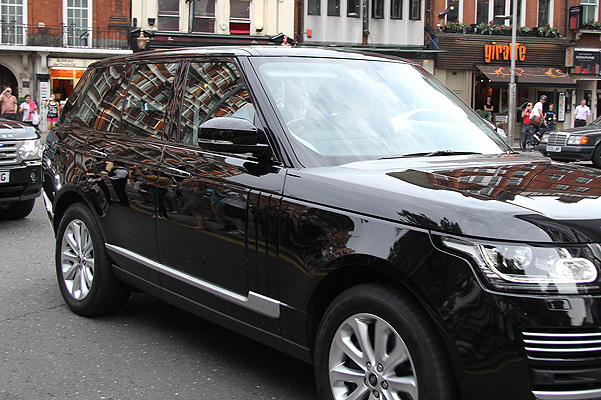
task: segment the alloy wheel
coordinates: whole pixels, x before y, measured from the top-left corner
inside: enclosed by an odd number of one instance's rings
[[[362,313],[350,316],[340,325],[335,333],[330,349],[329,358],[329,377],[333,398],[338,400],[347,399],[365,399],[418,400],[417,379],[412,359],[408,349],[401,337],[389,323],[376,315]]]
[[[94,251],[92,239],[89,231],[84,222],[78,219],[74,219],[69,223],[64,232],[62,242],[60,259],[62,272],[62,278],[69,293],[75,300],[83,300],[88,294],[92,286],[94,275]]]

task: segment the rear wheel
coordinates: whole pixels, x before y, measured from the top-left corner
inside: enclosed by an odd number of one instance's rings
[[[66,303],[72,311],[78,314],[89,317],[113,312],[125,304],[130,294],[129,286],[115,278],[112,270],[111,262],[106,250],[100,229],[96,220],[88,208],[78,203],[69,207],[60,223],[57,234],[56,251],[56,272],[61,293]]]
[[[432,324],[415,301],[384,285],[366,284],[354,287],[342,293],[328,308],[320,326],[315,349],[315,371],[318,390],[321,399],[338,400],[348,399],[447,400],[454,398],[453,379],[445,352]]]
[[[34,199],[13,203],[6,205],[0,205],[0,220],[5,220],[20,219],[24,218],[30,214],[33,209],[35,203],[35,199]]]

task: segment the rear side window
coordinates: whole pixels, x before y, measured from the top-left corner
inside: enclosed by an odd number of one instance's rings
[[[178,68],[178,63],[140,64],[132,75],[130,86],[126,96],[121,125],[121,131],[129,135],[148,137],[160,139],[165,126],[165,119],[166,111],[172,91],[176,73]]]
[[[122,78],[123,73],[125,69],[125,65],[114,65],[114,66],[98,68],[91,74],[89,80],[68,112],[68,119],[74,124],[84,128],[93,128],[102,110],[101,105],[105,97],[114,97],[114,92],[120,90],[118,86]]]
[[[97,110],[97,115],[94,127],[95,129],[106,132],[118,132],[120,119],[123,108],[124,100],[127,89],[132,66],[114,65],[105,70],[104,77],[108,83],[98,82],[104,94],[101,102]]]
[[[181,140],[187,144],[197,144],[199,125],[212,118],[230,116],[244,118],[254,122],[254,110],[249,93],[240,73],[234,63],[225,61],[209,61],[205,62],[191,62],[189,67],[184,94],[181,122]]]

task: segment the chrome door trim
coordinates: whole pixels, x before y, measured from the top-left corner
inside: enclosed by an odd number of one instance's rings
[[[279,318],[281,302],[257,293],[250,291],[246,297],[219,286],[164,265],[145,257],[126,249],[110,244],[106,244],[106,248],[152,269],[158,272],[162,273],[231,302],[273,318]]]

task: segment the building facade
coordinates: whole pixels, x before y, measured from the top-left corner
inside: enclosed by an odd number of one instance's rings
[[[130,5],[128,1],[116,0],[0,0],[0,86],[11,86],[15,95],[20,99],[29,94],[40,107],[51,93],[55,93],[57,98],[64,100],[71,92],[88,65],[96,60],[115,55],[132,53],[127,41],[127,34],[130,17]],[[44,117],[40,128],[44,129]]]

